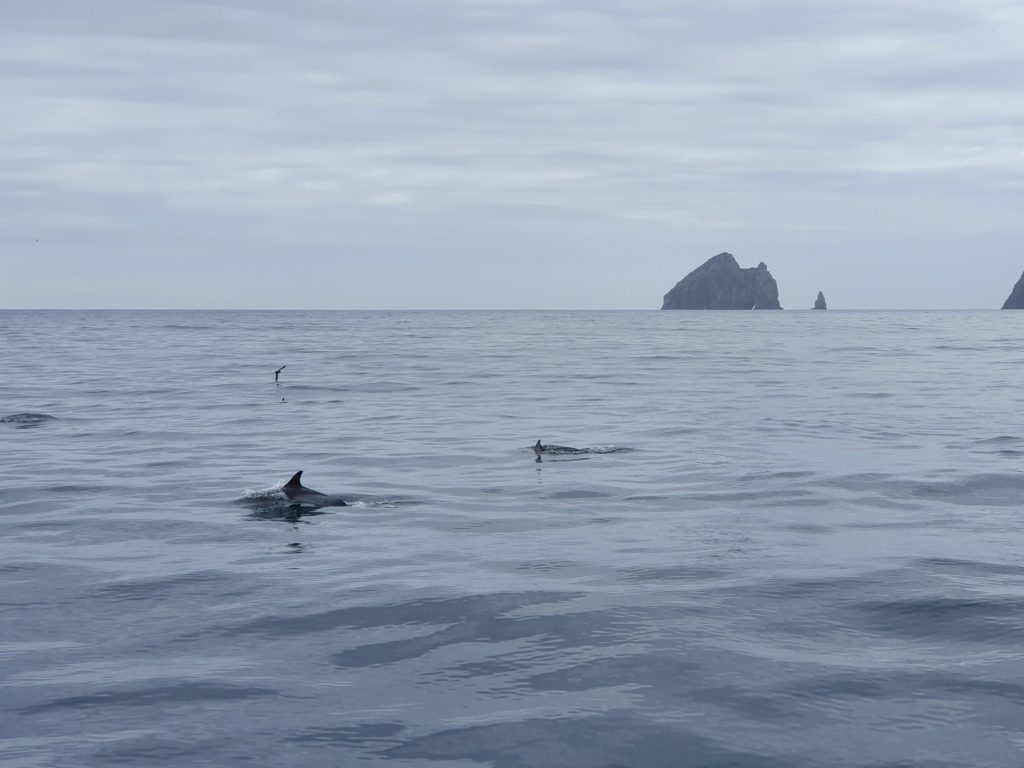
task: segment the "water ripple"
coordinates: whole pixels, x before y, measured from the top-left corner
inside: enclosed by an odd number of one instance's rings
[[[1024,764],[1024,528],[1018,367],[1024,313],[821,313],[498,312],[0,312],[0,333],[13,360],[3,382],[10,415],[0,418],[0,603],[1,609],[0,764],[39,766],[351,765],[642,768],[661,766],[1018,768]],[[288,514],[277,491],[249,506],[234,500],[301,467],[352,505],[309,517]],[[544,434],[585,451],[535,460],[530,446]]]

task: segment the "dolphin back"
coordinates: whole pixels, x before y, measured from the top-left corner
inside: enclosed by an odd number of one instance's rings
[[[302,485],[301,477],[304,472],[300,470],[294,474],[288,482],[281,489],[288,499],[297,503],[309,505],[315,508],[326,506],[347,506],[343,500],[336,496],[325,494]]]

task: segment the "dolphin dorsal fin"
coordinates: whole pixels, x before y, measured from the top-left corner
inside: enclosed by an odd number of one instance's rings
[[[290,487],[292,488],[301,487],[301,477],[304,471],[300,470],[294,474],[290,480],[286,483],[285,487]]]

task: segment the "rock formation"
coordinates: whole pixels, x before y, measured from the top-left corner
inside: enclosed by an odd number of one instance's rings
[[[1011,294],[1003,305],[1002,309],[1024,309],[1024,273],[1015,285]]]
[[[763,262],[755,268],[742,269],[731,254],[723,252],[715,256],[687,276],[665,295],[662,309],[704,309],[719,310],[782,309],[779,303],[777,283]]]
[[[815,302],[813,309],[818,310],[827,310],[827,304],[823,292],[819,291],[819,293]]]

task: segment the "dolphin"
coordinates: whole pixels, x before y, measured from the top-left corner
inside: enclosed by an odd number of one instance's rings
[[[316,491],[306,487],[301,484],[302,469],[294,474],[290,480],[281,489],[291,503],[305,508],[316,509],[323,507],[338,506],[348,506],[341,498]]]
[[[11,424],[14,428],[21,429],[31,428],[40,426],[45,423],[56,420],[54,417],[48,414],[26,412],[24,413],[17,413],[6,416],[0,417],[0,424]]]
[[[533,447],[534,453],[538,455],[543,453],[558,454],[574,454],[587,452],[587,449],[580,449],[568,446],[554,445],[543,445],[539,439]]]
[[[544,445],[539,439],[533,447],[533,451],[537,457],[536,460],[540,464],[542,454],[561,455],[576,455],[589,453],[589,449],[580,449],[566,446],[556,445]]]

